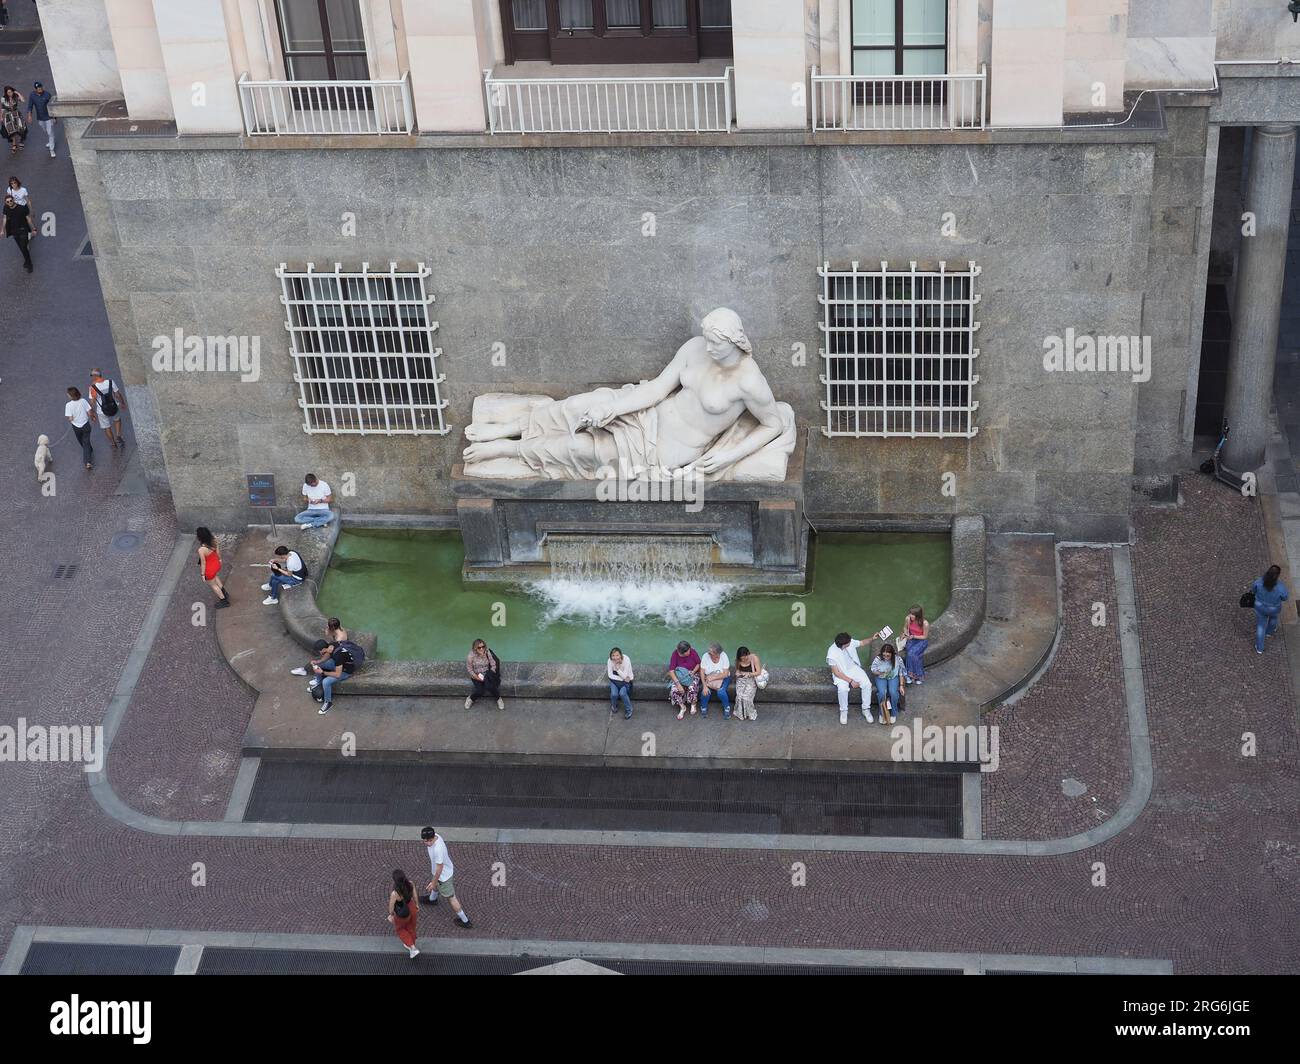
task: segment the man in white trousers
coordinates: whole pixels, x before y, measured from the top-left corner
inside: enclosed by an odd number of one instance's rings
[[[827,652],[827,664],[830,668],[838,699],[840,721],[842,725],[847,723],[850,691],[857,688],[860,692],[862,714],[867,722],[874,722],[870,709],[871,699],[870,693],[871,683],[859,660],[858,647],[881,637],[883,633],[879,631],[861,640],[853,638],[846,632],[839,633]]]

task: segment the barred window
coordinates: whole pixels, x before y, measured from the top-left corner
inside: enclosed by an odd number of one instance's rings
[[[914,261],[908,270],[892,270],[882,261],[879,271],[861,270],[855,261],[848,271],[831,270],[829,263],[820,268],[824,373],[826,423],[822,431],[829,437],[973,437],[977,432],[973,388],[977,382],[974,310],[980,298],[974,291],[974,281],[981,271],[972,261],[964,271],[949,271],[942,261],[937,271],[918,271]]]
[[[447,405],[438,390],[445,377],[438,372],[436,360],[442,351],[432,341],[438,323],[429,319],[433,297],[427,293],[425,282],[431,272],[422,264],[414,271],[399,271],[394,263],[385,271],[372,271],[366,263],[360,272],[346,272],[336,263],[333,272],[319,272],[309,263],[305,272],[291,271],[283,263],[276,271],[280,278],[304,428],[309,433],[447,434],[443,411]]]

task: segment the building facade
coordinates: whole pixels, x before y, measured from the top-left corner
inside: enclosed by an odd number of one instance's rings
[[[813,521],[873,515],[905,522],[978,512],[996,529],[1047,531],[1072,539],[1125,540],[1135,497],[1171,497],[1212,408],[1234,423],[1228,464],[1246,473],[1262,462],[1300,105],[1300,81],[1285,56],[1300,49],[1300,31],[1281,0],[96,0],[39,0],[48,47],[117,352],[151,486],[171,492],[181,521],[236,528],[252,520],[245,477],[272,473],[292,490],[307,469],[354,487],[343,507],[364,513],[437,514],[455,510],[450,483],[476,396],[499,390],[557,395],[653,376],[714,306],[738,310],[774,393],[793,406],[806,440],[805,500]],[[1218,279],[1234,293],[1231,366],[1200,394],[1206,283]]]

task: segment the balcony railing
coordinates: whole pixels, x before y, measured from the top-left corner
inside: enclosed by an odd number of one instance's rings
[[[732,119],[731,66],[719,76],[672,77],[499,78],[489,70],[484,72],[490,131],[494,133],[543,133],[728,132]]]
[[[414,117],[409,74],[397,81],[283,81],[252,81],[243,73],[238,82],[246,134],[250,136],[408,134],[414,132]]]
[[[821,75],[812,67],[812,126],[814,130],[881,131],[987,129],[987,68],[974,75],[894,76]]]

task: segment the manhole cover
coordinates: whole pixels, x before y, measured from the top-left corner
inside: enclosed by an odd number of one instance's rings
[[[1069,797],[1077,797],[1081,796],[1087,792],[1087,786],[1079,780],[1072,778],[1066,778],[1062,780],[1061,787],[1063,794]]]
[[[116,551],[125,552],[134,550],[140,546],[143,538],[141,533],[129,531],[124,531],[115,535],[111,542],[112,549]]]

